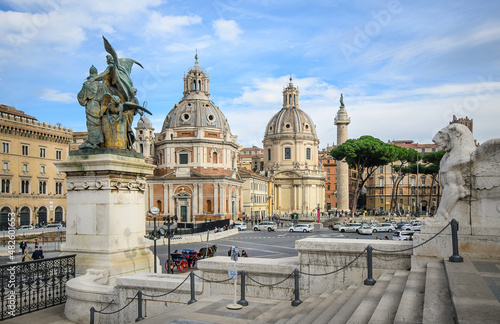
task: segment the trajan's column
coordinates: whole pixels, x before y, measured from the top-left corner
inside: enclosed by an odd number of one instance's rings
[[[337,161],[337,210],[341,212],[345,211],[349,211],[349,189],[348,166],[345,162]],[[340,107],[335,118],[334,123],[337,127],[337,145],[341,145],[347,140],[348,134],[348,129],[347,127],[350,122],[350,116],[349,118],[344,105],[343,99],[343,95],[341,93],[340,102]]]

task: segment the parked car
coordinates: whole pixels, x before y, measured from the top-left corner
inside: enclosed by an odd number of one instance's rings
[[[359,228],[363,225],[360,223],[347,223],[339,228],[339,232],[356,232],[358,228]]]
[[[21,229],[30,230],[35,228],[31,225],[23,225],[19,228]]]
[[[407,221],[399,221],[401,222],[397,223],[397,229],[401,229],[402,227],[403,226],[409,224],[411,224]]]
[[[393,224],[389,223],[382,223],[375,226],[373,226],[373,233],[380,232],[391,232],[395,231]]]
[[[313,227],[309,224],[297,224],[293,226],[292,225],[289,229],[289,232],[311,232],[313,231]]]
[[[364,225],[356,230],[358,234],[368,235],[372,235],[374,231],[372,227],[368,225]]]
[[[62,228],[63,226],[62,224],[58,223],[52,223],[48,224],[44,227],[47,228]]]
[[[247,225],[245,223],[241,222],[235,222],[234,225],[235,228],[238,228],[239,231],[245,230],[247,229]]]
[[[421,223],[418,221],[413,221],[409,224],[406,224],[400,228],[403,230],[410,231],[420,231],[420,229]]]
[[[274,231],[275,231],[277,227],[276,223],[272,222],[262,222],[254,226],[254,231],[268,230],[269,232]]]
[[[332,227],[332,230],[339,230],[342,225],[343,224],[336,222],[338,223],[334,223]]]
[[[394,240],[400,241],[404,241],[413,240],[413,236],[414,232],[413,231],[409,231],[397,230],[399,231],[395,231],[392,238]]]

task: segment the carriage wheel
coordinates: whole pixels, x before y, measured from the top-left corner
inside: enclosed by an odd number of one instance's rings
[[[178,267],[179,271],[183,273],[187,271],[189,267],[189,265],[186,259],[183,259],[183,260],[179,262]]]
[[[164,266],[167,272],[168,273],[170,273],[171,272],[169,268],[168,267],[168,260],[166,261]],[[173,266],[176,264],[172,261],[171,260],[171,265],[173,271]]]

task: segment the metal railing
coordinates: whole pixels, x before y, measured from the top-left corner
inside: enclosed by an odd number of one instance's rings
[[[1,285],[0,290],[1,304],[0,309],[1,313],[0,320],[4,320],[17,316],[64,303],[66,300],[66,282],[75,277],[75,258],[76,254],[65,256],[4,265],[0,266],[0,279]]]
[[[267,284],[260,282],[253,278],[243,270],[238,273],[241,279],[241,298],[237,303],[243,306],[247,306],[249,302],[245,300],[246,277],[260,286],[269,287],[277,286],[290,279],[293,275],[294,285],[294,298],[291,303],[291,307],[301,305],[299,283],[300,275],[309,276],[326,276],[343,270],[349,267],[367,252],[367,279],[363,281],[365,285],[375,285],[376,281],[372,276],[373,271],[372,258],[372,252],[377,251],[381,253],[392,253],[403,252],[417,248],[429,242],[435,238],[451,225],[452,231],[452,240],[453,254],[449,259],[450,262],[463,262],[463,258],[459,256],[458,245],[458,222],[454,219],[434,235],[423,242],[412,247],[399,250],[385,250],[373,248],[370,244],[354,258],[343,266],[337,269],[324,273],[308,273],[295,269],[283,279],[273,284]],[[138,300],[138,308],[136,322],[143,320],[142,309],[143,296],[151,298],[162,297],[175,291],[190,278],[190,293],[191,298],[188,302],[188,304],[196,303],[195,292],[195,276],[201,280],[212,283],[223,283],[234,279],[230,278],[221,280],[213,280],[204,278],[196,275],[192,270],[189,275],[174,289],[160,295],[148,295],[139,290],[135,295],[124,307],[112,312],[103,312],[111,303],[98,312],[93,306],[90,310],[90,323],[94,324],[94,318],[96,313],[107,315],[114,314],[122,310],[130,305],[134,301],[137,296]]]

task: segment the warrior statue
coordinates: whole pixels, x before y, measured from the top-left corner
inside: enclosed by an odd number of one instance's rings
[[[143,68],[139,62],[128,58],[118,58],[116,52],[109,42],[103,37],[105,50],[111,55],[107,55],[107,69],[98,75],[95,66],[91,67],[89,75],[78,95],[78,100],[81,105],[86,107],[88,139],[78,148],[82,149],[91,148],[95,149],[100,147],[132,150],[132,145],[135,139],[132,130],[133,116],[138,113],[142,115],[146,112],[152,114],[146,109],[138,104],[138,100],[135,96],[137,91],[134,87],[130,74],[134,63]]]

